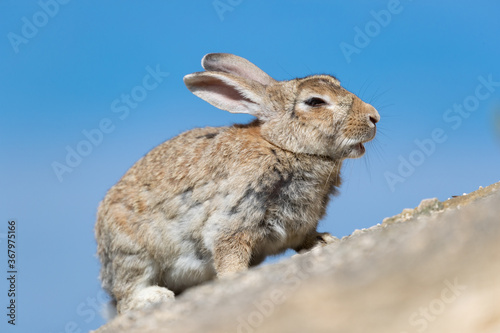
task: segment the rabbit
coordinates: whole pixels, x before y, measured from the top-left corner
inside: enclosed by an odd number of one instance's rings
[[[246,59],[231,54],[213,53],[204,56],[202,60],[204,71],[186,75],[183,82],[193,94],[222,110],[253,115],[257,118],[249,124],[191,129],[159,145],[144,156],[110,189],[98,208],[95,233],[101,266],[100,278],[103,287],[114,299],[118,314],[168,301],[188,288],[214,278],[225,278],[259,264],[267,257],[292,249],[298,252],[331,242],[334,236],[316,231],[319,221],[324,215],[330,198],[341,184],[340,173],[343,159],[361,157],[365,152],[364,143],[374,138],[380,117],[376,109],[342,87],[335,77],[328,75],[315,75],[284,81],[277,81]]]

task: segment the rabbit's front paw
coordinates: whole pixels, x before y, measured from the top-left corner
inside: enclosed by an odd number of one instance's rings
[[[318,248],[325,246],[325,245],[335,243],[339,241],[339,239],[326,232],[322,233],[319,233],[315,231],[308,235],[304,240],[301,246],[294,248],[298,253],[302,253]]]
[[[313,247],[320,246],[338,242],[340,240],[336,237],[331,235],[330,233],[325,232],[323,233],[318,233],[316,238],[317,240],[317,242],[315,246]]]

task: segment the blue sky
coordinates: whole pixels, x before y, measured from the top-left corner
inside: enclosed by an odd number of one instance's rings
[[[159,143],[193,127],[225,125],[252,120],[250,116],[231,114],[217,109],[191,94],[182,83],[183,75],[201,70],[200,59],[208,52],[229,52],[245,57],[277,79],[284,80],[316,73],[335,74],[347,89],[374,105],[382,116],[377,136],[362,159],[345,162],[341,195],[333,200],[319,229],[340,237],[380,222],[385,217],[399,213],[403,208],[416,206],[422,198],[437,197],[442,200],[500,181],[500,39],[499,3],[492,1],[324,1],[128,1],[1,1],[0,5],[0,157],[0,224],[1,272],[6,272],[6,246],[7,220],[17,219],[18,247],[17,326],[8,325],[2,312],[1,332],[84,332],[104,324],[94,308],[102,302],[93,229],[97,205],[107,191],[133,163]],[[6,278],[0,281],[0,309],[8,305]],[[161,72],[156,82],[148,81],[150,90],[144,89],[144,77],[152,70]],[[86,156],[73,157],[66,161],[68,151],[79,150]],[[127,94],[137,97],[128,107],[121,97]],[[66,166],[57,176],[53,165]]]

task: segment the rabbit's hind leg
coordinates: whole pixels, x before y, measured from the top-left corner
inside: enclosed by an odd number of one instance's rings
[[[133,310],[146,308],[162,302],[171,301],[174,299],[174,293],[167,288],[158,286],[158,272],[153,261],[145,255],[124,254],[120,261],[116,256],[113,263],[115,273],[113,280],[112,293],[117,302],[117,312],[120,314]]]

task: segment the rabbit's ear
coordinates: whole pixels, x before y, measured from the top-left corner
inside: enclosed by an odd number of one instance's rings
[[[189,90],[199,97],[218,108],[233,113],[245,113],[253,115],[262,120],[268,119],[270,115],[269,109],[264,106],[262,97],[265,93],[265,87],[258,82],[252,81],[230,74],[219,72],[198,72],[184,76],[184,82]]]
[[[254,64],[243,58],[232,54],[222,53],[211,53],[204,56],[202,60],[202,65],[205,70],[210,71],[217,71],[229,73],[238,76],[258,82],[264,85],[268,85],[276,81]]]

